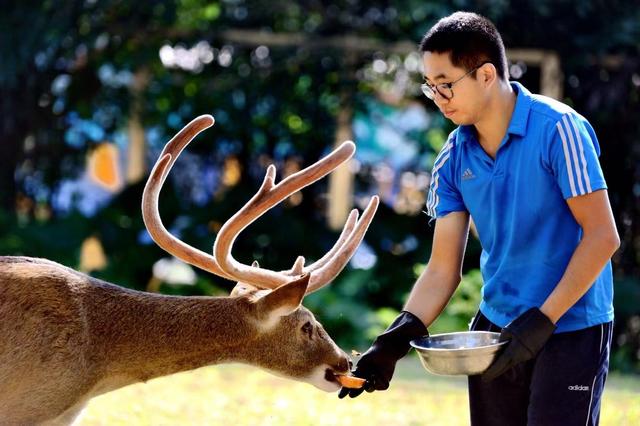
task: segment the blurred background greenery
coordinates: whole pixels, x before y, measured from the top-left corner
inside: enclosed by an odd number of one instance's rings
[[[133,2],[116,0],[14,1],[1,15],[0,108],[0,254],[46,257],[126,287],[175,294],[226,295],[234,284],[198,270],[167,277],[156,262],[167,255],[150,241],[140,217],[141,192],[148,172],[165,142],[193,118],[204,113],[215,116],[216,125],[197,138],[175,165],[160,202],[165,225],[182,240],[207,252],[211,249],[217,228],[255,193],[268,163],[274,163],[282,177],[317,160],[343,139],[354,138],[359,151],[345,178],[321,181],[273,209],[240,236],[233,251],[243,263],[256,259],[264,268],[288,269],[297,255],[317,260],[334,244],[347,207],[363,207],[371,194],[379,193],[383,201],[359,252],[332,285],[307,297],[304,301],[342,347],[363,349],[393,318],[429,257],[433,228],[421,210],[434,156],[452,127],[419,92],[420,60],[415,47],[426,30],[439,18],[457,10],[473,10],[494,20],[509,49],[511,75],[533,90],[561,98],[590,120],[600,138],[601,160],[623,245],[614,257],[616,320],[612,369],[640,373],[640,11],[635,0],[539,1],[472,0],[300,1],[190,0]],[[466,253],[463,282],[432,332],[463,330],[478,306],[482,277],[478,270],[480,246],[472,236]],[[370,135],[381,127],[388,133]]]

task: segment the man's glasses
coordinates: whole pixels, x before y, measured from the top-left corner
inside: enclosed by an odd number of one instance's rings
[[[453,98],[454,94],[452,89],[454,85],[481,67],[490,62],[484,62],[471,70],[453,82],[437,84],[438,85],[431,85],[427,83],[423,83],[421,86],[422,91],[426,97],[431,100],[435,100],[436,91],[440,96],[446,100],[450,100]]]

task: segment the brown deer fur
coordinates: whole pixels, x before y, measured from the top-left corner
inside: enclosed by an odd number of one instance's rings
[[[312,382],[326,390],[338,389],[337,383],[324,379],[327,370],[333,373],[348,373],[350,360],[334,343],[309,311],[300,305],[308,283],[308,276],[272,291],[253,291],[237,297],[185,297],[151,294],[125,289],[91,277],[47,260],[22,257],[0,257],[0,418],[3,425],[39,424],[62,417],[61,425],[71,420],[91,397],[129,384],[199,367],[226,362],[240,362],[258,366],[282,376]],[[310,366],[322,366],[313,378]],[[303,329],[307,321],[313,327],[309,330]]]

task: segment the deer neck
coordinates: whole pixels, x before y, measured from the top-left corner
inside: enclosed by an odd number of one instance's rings
[[[240,298],[186,297],[164,296],[124,290],[103,285],[103,297],[93,299],[91,310],[95,315],[88,311],[87,315],[94,319],[90,321],[92,345],[101,349],[96,356],[103,358],[96,364],[104,366],[101,376],[116,378],[119,386],[222,362],[236,362],[253,363],[255,357],[251,352],[251,341],[256,339],[256,327],[241,310],[247,309],[247,303]]]

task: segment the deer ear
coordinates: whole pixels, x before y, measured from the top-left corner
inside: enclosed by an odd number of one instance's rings
[[[230,297],[236,297],[245,295],[254,292],[258,291],[258,288],[249,284],[243,283],[238,281],[230,293]],[[258,261],[254,260],[252,263],[251,267],[259,267]]]
[[[234,287],[230,293],[230,297],[236,297],[245,295],[254,292],[258,291],[258,288],[255,287],[244,283],[238,282]]]
[[[297,309],[305,295],[309,282],[310,274],[305,274],[304,276],[281,286],[275,289],[257,301],[259,311],[263,319],[273,319],[288,315]]]

